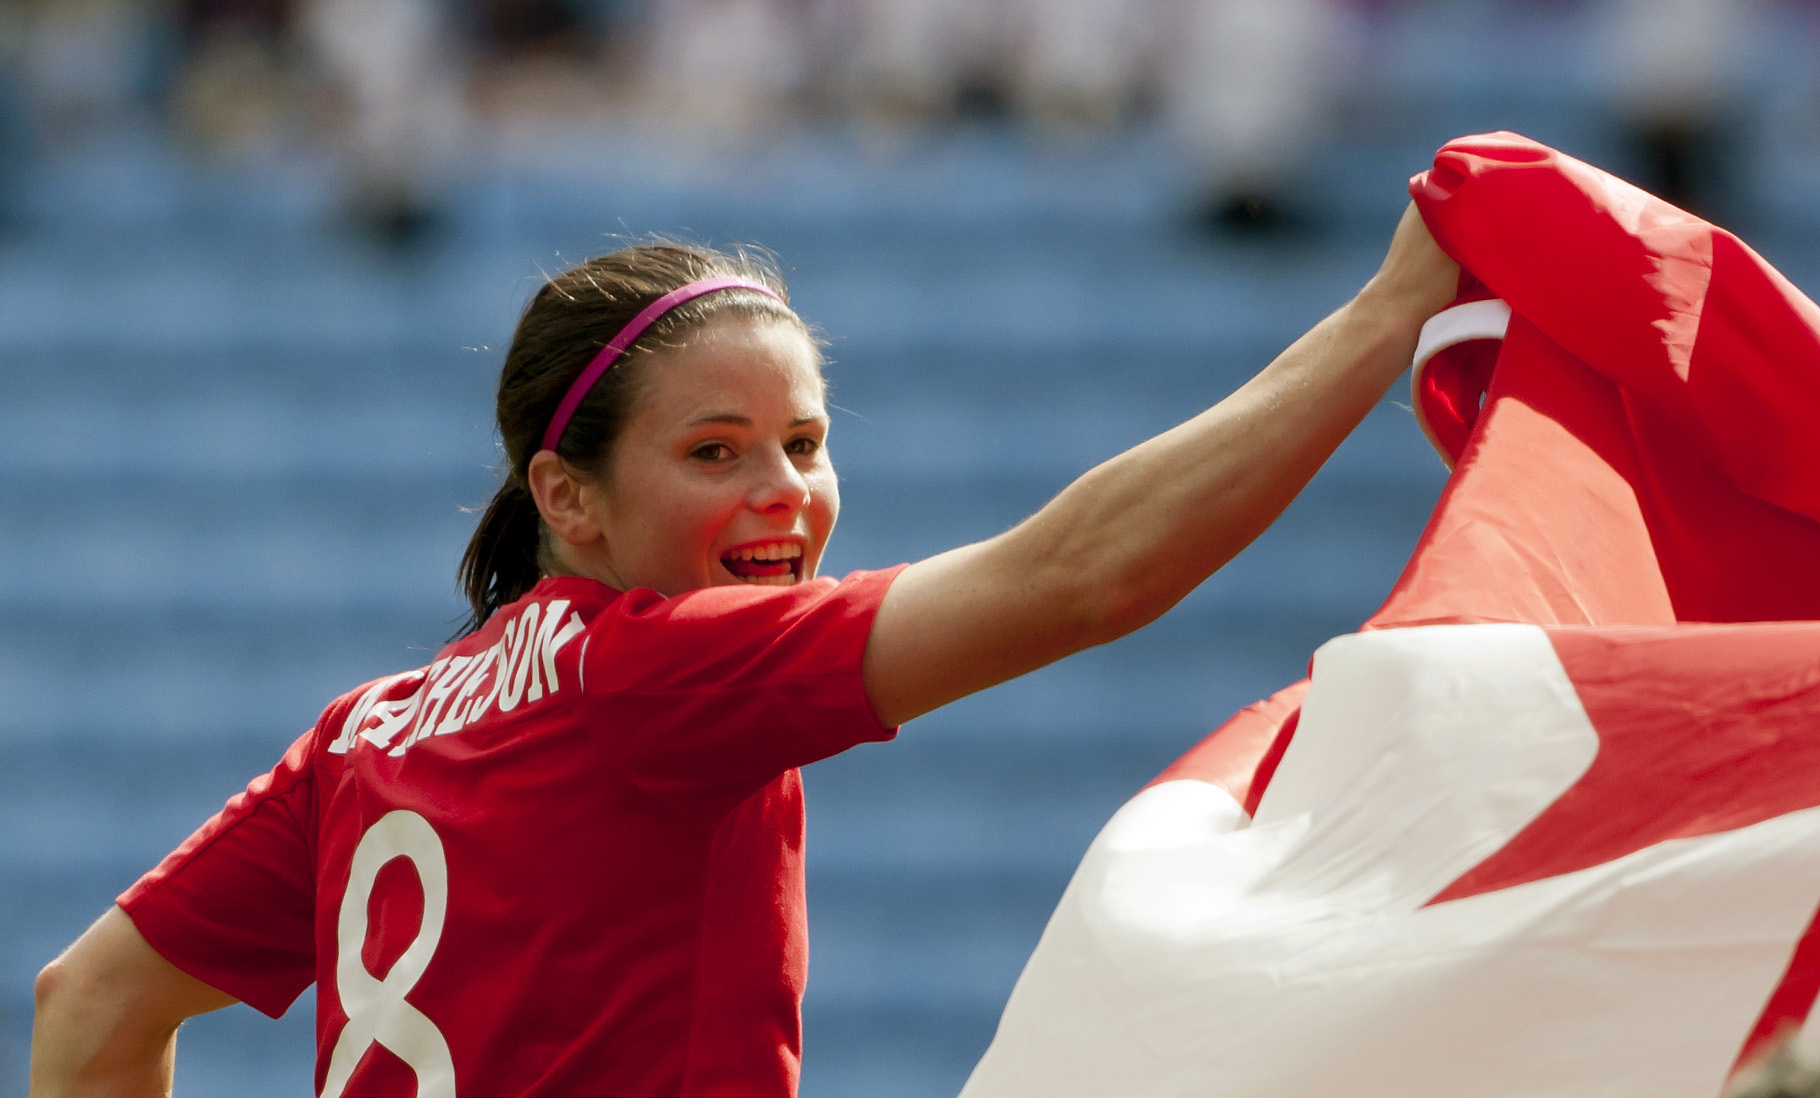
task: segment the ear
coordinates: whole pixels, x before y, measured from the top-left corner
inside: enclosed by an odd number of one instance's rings
[[[529,490],[545,525],[560,540],[570,545],[580,546],[601,540],[604,536],[596,493],[588,484],[577,478],[567,463],[552,450],[539,450],[530,460],[526,474]]]

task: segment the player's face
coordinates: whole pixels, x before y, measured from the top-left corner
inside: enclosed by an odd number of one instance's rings
[[[838,487],[825,444],[829,425],[818,352],[802,330],[785,321],[727,315],[709,322],[680,346],[658,352],[641,365],[638,396],[601,489],[607,580],[620,589],[650,588],[668,596],[708,586],[742,583],[786,585],[813,577],[839,511]]]

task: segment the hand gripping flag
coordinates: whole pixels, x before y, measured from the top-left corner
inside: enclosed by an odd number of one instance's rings
[[[1466,303],[1433,322],[1424,349],[1505,327],[1502,343],[1457,342],[1416,373],[1418,417],[1455,470],[1405,572],[1364,630],[1318,649],[1309,679],[1239,713],[1121,808],[1088,850],[1013,993],[962,1098],[1293,1098],[1332,1093],[1405,1098],[1715,1098],[1737,1065],[1783,1033],[1820,1046],[1820,1018],[1806,1030],[1820,977],[1820,569],[1820,310],[1738,239],[1582,163],[1512,134],[1453,141],[1410,188],[1437,241],[1465,268]]]

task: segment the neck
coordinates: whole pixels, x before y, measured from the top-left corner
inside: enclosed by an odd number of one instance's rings
[[[538,559],[540,578],[569,577],[592,579],[622,591],[628,590],[606,559],[604,552],[589,552],[582,548],[554,539],[548,539],[540,548]],[[604,542],[586,548],[604,550]]]

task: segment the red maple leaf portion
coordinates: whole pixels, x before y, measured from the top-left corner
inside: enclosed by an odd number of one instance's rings
[[[1820,804],[1820,623],[1549,630],[1550,638],[1600,739],[1599,752],[1586,774],[1504,847],[1441,891],[1430,903],[1443,903],[1600,865],[1659,843],[1742,828]],[[1804,1022],[1820,991],[1820,918],[1818,914],[1794,948],[1788,965],[1739,1053],[1738,1064],[1750,1061],[1787,1030]]]
[[[1155,778],[1145,788],[1168,781],[1186,779],[1202,781],[1225,789],[1250,815],[1255,815],[1257,806],[1290,741],[1299,720],[1301,705],[1309,684],[1304,679],[1240,711]]]
[[[1771,625],[1550,629],[1550,638],[1600,739],[1599,752],[1582,778],[1505,846],[1437,894],[1430,903],[1441,903],[1600,865],[1661,842],[1736,829],[1820,804],[1820,622]]]

